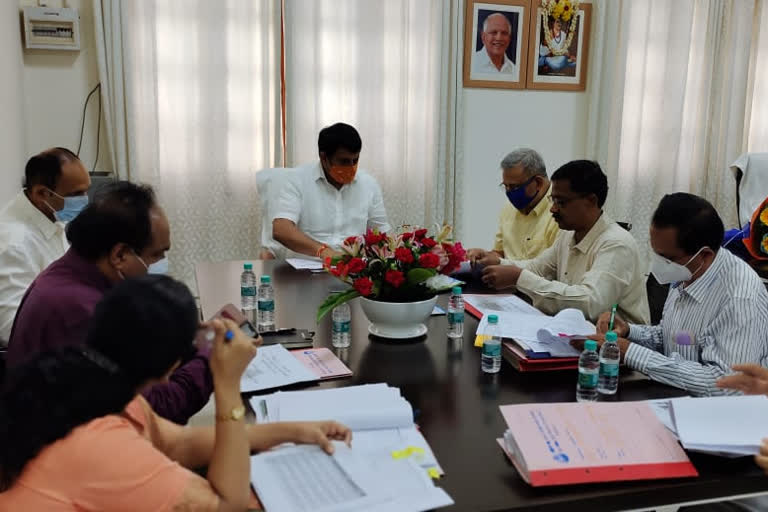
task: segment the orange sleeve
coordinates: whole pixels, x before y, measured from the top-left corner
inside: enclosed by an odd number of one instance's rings
[[[58,460],[60,467],[72,468],[68,479],[75,488],[70,495],[77,506],[87,510],[138,511],[170,512],[180,499],[194,474],[171,460],[158,450],[130,424],[123,418],[112,416],[91,422],[69,452],[73,460],[67,461]]]

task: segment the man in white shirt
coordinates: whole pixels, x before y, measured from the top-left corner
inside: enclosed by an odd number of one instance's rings
[[[366,171],[357,169],[362,142],[356,128],[343,123],[337,123],[320,131],[318,142],[319,161],[296,168],[293,177],[286,181],[280,193],[273,219],[273,238],[292,252],[322,258],[335,256],[345,238],[351,236],[362,235],[369,229],[385,232],[390,230],[380,187],[373,177]]]
[[[501,259],[501,265],[486,267],[483,272],[483,282],[498,289],[516,287],[531,298],[534,306],[548,314],[555,314],[565,308],[579,309],[589,319],[595,322],[602,312],[616,304],[621,313],[635,323],[648,323],[650,317],[645,284],[644,266],[635,239],[602,211],[608,192],[607,178],[596,161],[576,160],[561,166],[551,177],[552,214],[561,230],[554,244],[534,259],[515,261]]]
[[[724,236],[723,223],[714,207],[704,199],[688,193],[673,193],[663,198],[654,214],[650,230],[650,241],[652,249],[652,272],[660,284],[671,284],[660,324],[653,326],[627,322],[618,314],[614,319],[613,330],[618,334],[622,360],[628,367],[641,371],[657,381],[683,389],[696,396],[708,396],[726,393],[716,383],[718,379],[731,373],[733,365],[754,364],[768,367],[768,293],[755,271],[745,262],[721,247]],[[603,313],[597,324],[598,332],[604,333],[608,330],[610,313]]]
[[[39,273],[55,260],[63,256],[68,247],[64,232],[64,223],[73,219],[88,203],[87,192],[90,186],[90,176],[76,155],[67,149],[56,147],[34,156],[27,162],[25,170],[25,188],[0,211],[0,345],[6,346],[18,306],[27,288]]]
[[[516,74],[516,65],[507,57],[506,52],[510,44],[512,28],[510,22],[503,13],[495,13],[490,15],[485,19],[481,36],[483,47],[472,56],[472,72],[482,74]]]

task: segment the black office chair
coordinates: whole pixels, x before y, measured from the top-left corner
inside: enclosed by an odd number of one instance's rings
[[[659,325],[662,316],[663,310],[669,291],[669,285],[663,285],[658,283],[652,273],[649,273],[646,282],[646,287],[648,299],[651,321],[651,325]]]
[[[5,377],[6,363],[6,357],[7,349],[2,348],[4,349],[0,349],[0,389],[4,382]]]

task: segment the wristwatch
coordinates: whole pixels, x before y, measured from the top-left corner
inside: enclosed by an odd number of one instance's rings
[[[241,419],[245,416],[245,406],[241,404],[241,405],[232,409],[229,413],[223,414],[216,414],[216,421],[237,421]]]

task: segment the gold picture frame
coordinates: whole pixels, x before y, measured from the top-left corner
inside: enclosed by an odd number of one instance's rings
[[[588,3],[579,3],[574,15],[566,22],[549,15],[541,2],[537,2],[537,7],[533,8],[530,20],[530,31],[531,37],[528,47],[527,89],[573,91],[583,91],[586,87],[592,5]],[[546,28],[541,21],[547,21]],[[568,1],[569,7],[573,3]]]
[[[522,89],[526,88],[526,80],[531,9],[529,0],[495,0],[487,2],[476,0],[466,0],[464,27],[464,52],[463,83],[464,87]]]

